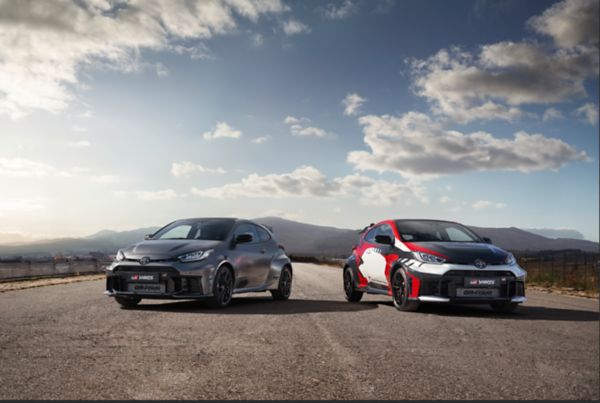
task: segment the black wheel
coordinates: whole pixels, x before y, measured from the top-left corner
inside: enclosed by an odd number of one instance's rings
[[[410,301],[408,298],[408,288],[406,276],[403,269],[399,269],[394,272],[392,279],[392,293],[394,306],[401,311],[416,311],[419,307],[419,301]]]
[[[287,300],[291,294],[292,286],[292,273],[289,267],[285,266],[282,270],[279,280],[278,288],[275,290],[271,290],[272,297],[276,300]]]
[[[514,311],[517,307],[519,303],[505,302],[503,303],[494,303],[490,304],[492,308],[495,312],[502,313],[510,313]]]
[[[210,306],[214,308],[224,308],[230,304],[232,297],[234,284],[232,271],[226,267],[221,267],[217,272],[213,281],[213,295],[209,301]]]
[[[356,302],[360,301],[364,293],[356,290],[354,278],[350,267],[345,267],[343,274],[343,283],[345,294],[346,300],[350,302]]]
[[[142,298],[132,297],[116,296],[115,298],[116,302],[120,304],[122,308],[132,308],[138,305]]]

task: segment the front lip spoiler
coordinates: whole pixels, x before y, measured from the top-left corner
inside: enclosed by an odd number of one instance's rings
[[[427,302],[448,303],[452,300],[449,298],[433,296],[419,296],[418,301]],[[512,303],[523,303],[527,301],[527,298],[523,296],[515,296],[517,297],[512,297],[510,301]],[[466,303],[469,300],[465,300]]]

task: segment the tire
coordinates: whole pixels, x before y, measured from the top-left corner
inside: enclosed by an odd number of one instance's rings
[[[279,280],[278,289],[270,291],[274,300],[287,300],[291,294],[292,288],[292,282],[293,278],[291,269],[287,266],[282,269]]]
[[[495,312],[502,313],[511,313],[517,308],[519,304],[517,303],[509,302],[505,302],[503,303],[494,303],[490,304],[492,308]]]
[[[356,286],[351,268],[349,267],[345,267],[343,273],[343,282],[346,300],[350,302],[359,302],[363,296],[363,292],[356,290]]]
[[[214,277],[212,291],[212,297],[207,301],[212,308],[226,308],[230,303],[232,298],[234,283],[233,273],[228,267],[220,267]]]
[[[407,277],[405,271],[402,269],[398,269],[393,273],[392,278],[392,296],[394,305],[398,310],[408,312],[417,311],[419,307],[419,301],[412,301],[408,299],[408,292]]]
[[[115,299],[117,303],[121,305],[122,308],[133,308],[139,304],[141,300],[141,298],[134,297],[130,297],[116,296]]]

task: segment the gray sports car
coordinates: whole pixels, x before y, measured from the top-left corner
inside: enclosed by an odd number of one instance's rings
[[[175,299],[205,299],[214,307],[220,308],[228,306],[234,293],[270,291],[274,299],[285,300],[289,298],[292,286],[292,263],[268,228],[247,220],[228,218],[197,218],[174,221],[151,235],[147,235],[143,241],[118,251],[115,261],[107,268],[106,295],[113,297],[124,307],[134,307],[144,298]]]

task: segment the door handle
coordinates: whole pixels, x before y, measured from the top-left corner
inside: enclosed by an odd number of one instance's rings
[[[261,249],[260,252],[261,253],[263,254],[267,251],[265,249]]]

